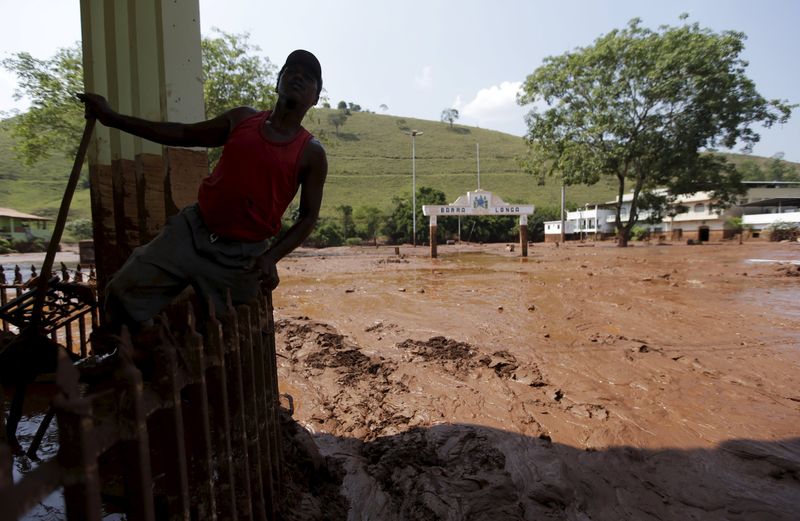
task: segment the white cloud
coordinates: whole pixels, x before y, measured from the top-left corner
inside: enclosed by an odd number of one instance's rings
[[[472,100],[464,103],[459,94],[454,102],[453,107],[460,111],[460,124],[473,124],[483,128],[489,128],[519,135],[525,132],[524,116],[528,109],[517,104],[516,97],[522,86],[522,82],[506,82],[480,89]]]
[[[414,84],[417,89],[422,90],[429,90],[432,86],[433,81],[432,74],[432,66],[426,66],[422,68],[421,75],[416,75],[414,79]]]

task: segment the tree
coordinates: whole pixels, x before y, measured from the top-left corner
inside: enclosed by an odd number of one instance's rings
[[[383,216],[383,214],[377,207],[368,206],[366,207],[358,207],[355,211],[353,217],[357,227],[357,232],[363,239],[372,240],[377,247],[377,236]]]
[[[339,110],[332,113],[328,115],[328,122],[335,127],[336,136],[339,137],[339,128],[345,124],[349,115],[344,111]]]
[[[275,68],[267,57],[258,56],[260,48],[249,43],[249,33],[232,34],[213,27],[212,31],[218,36],[203,38],[201,42],[203,75],[204,81],[203,86],[206,118],[211,118],[238,106],[250,106],[263,109],[272,107],[277,98],[275,87]],[[217,148],[209,150],[209,158],[212,164],[216,163],[221,155],[221,148]]]
[[[272,107],[277,97],[275,89],[275,67],[268,58],[257,54],[262,49],[249,43],[249,33],[233,34],[214,28],[215,37],[206,37],[201,40],[206,117],[214,117],[232,108],[245,105],[263,109]]]
[[[388,106],[385,104],[381,104],[380,106],[379,104],[379,109],[383,112],[389,111],[388,110]]]
[[[736,167],[741,174],[743,180],[749,180],[762,181],[766,179],[763,171],[757,163],[751,159],[746,159]]]
[[[353,219],[353,208],[349,205],[340,205],[336,207],[336,211],[340,213],[341,217],[341,225],[342,233],[345,240],[353,235],[355,227]]]
[[[412,242],[413,229],[412,208],[412,202],[410,197],[394,197],[392,201],[394,206],[391,212],[387,217],[384,226],[384,233],[392,244]],[[417,189],[416,202],[417,213],[416,218],[417,225],[416,242],[423,243],[427,241],[429,236],[429,227],[422,211],[422,205],[438,205],[447,204],[445,193],[433,188],[421,186]],[[448,221],[443,219],[438,222],[437,231],[439,235],[443,236],[452,232],[457,223],[453,218]]]
[[[744,47],[745,34],[731,31],[716,33],[693,24],[675,27],[663,26],[654,31],[641,27],[639,19],[633,19],[626,28],[600,37],[591,46],[546,59],[543,65],[527,77],[517,101],[521,104],[544,104],[545,108],[532,110],[526,117],[529,151],[528,170],[536,175],[542,170],[559,175],[566,184],[593,184],[603,177],[617,178],[618,186],[616,221],[619,246],[625,246],[638,219],[641,197],[659,187],[667,187],[671,197],[697,191],[710,191],[720,207],[729,204],[743,191],[739,172],[721,156],[699,152],[720,147],[731,148],[742,142],[747,150],[760,138],[752,126],[759,122],[768,127],[774,123],[787,121],[794,106],[780,100],[765,100],[745,74],[746,62],[739,57]],[[629,184],[633,190],[629,217],[624,224],[621,217],[622,199]]]
[[[790,164],[783,160],[784,154],[782,151],[773,155],[767,168],[766,180],[783,181],[798,181],[798,175],[794,168]]]
[[[72,93],[83,91],[82,53],[79,44],[70,47],[58,49],[54,56],[46,60],[37,59],[26,52],[17,53],[0,62],[5,69],[16,74],[18,82],[14,95],[14,99],[30,98],[31,104],[29,111],[19,114],[13,121],[12,132],[16,140],[16,153],[28,166],[50,157],[53,151],[59,150],[69,157],[75,156],[84,124],[83,108]]]
[[[442,111],[440,118],[441,122],[449,122],[451,128],[453,128],[453,124],[459,117],[459,111],[454,108],[447,108]]]
[[[18,77],[18,84],[14,96],[18,99],[27,98],[31,100],[30,109],[15,118],[12,131],[16,139],[16,152],[26,163],[31,164],[48,157],[55,151],[63,152],[67,157],[74,157],[84,125],[83,108],[73,94],[84,90],[83,81],[82,56],[78,43],[71,47],[59,49],[51,59],[40,60],[23,51],[1,61],[0,65]],[[207,116],[212,117],[234,106],[243,105],[265,108],[271,106],[275,99],[274,68],[268,58],[255,55],[259,48],[248,43],[249,34],[231,34],[215,30],[219,36],[202,40],[205,107]]]

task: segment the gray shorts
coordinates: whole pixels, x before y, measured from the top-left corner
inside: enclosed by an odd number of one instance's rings
[[[169,218],[161,233],[146,245],[136,248],[130,257],[110,281],[106,290],[107,305],[112,298],[115,305],[121,305],[130,318],[138,322],[144,322],[154,317],[188,286],[192,286],[202,302],[212,301],[217,314],[226,309],[228,290],[235,306],[255,299],[259,291],[260,270],[256,267],[256,259],[266,251],[270,241],[250,243],[218,239],[209,232],[202,220],[198,206],[194,204],[185,208],[178,214]]]

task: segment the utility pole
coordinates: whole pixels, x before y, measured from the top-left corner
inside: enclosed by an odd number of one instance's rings
[[[424,133],[422,131],[412,130],[409,132],[405,132],[412,137],[412,244],[414,248],[416,245],[416,182],[415,159],[415,137]]]
[[[477,157],[477,187],[479,191],[481,187],[480,178],[480,156],[479,143],[476,143]]]
[[[561,243],[563,244],[565,240],[565,186],[562,182],[561,191]]]

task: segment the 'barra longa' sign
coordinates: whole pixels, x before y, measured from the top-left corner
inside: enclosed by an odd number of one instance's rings
[[[534,205],[508,204],[497,196],[489,192],[480,189],[461,196],[453,203],[449,205],[423,205],[423,215],[430,216],[488,215],[531,215],[534,211]]]

